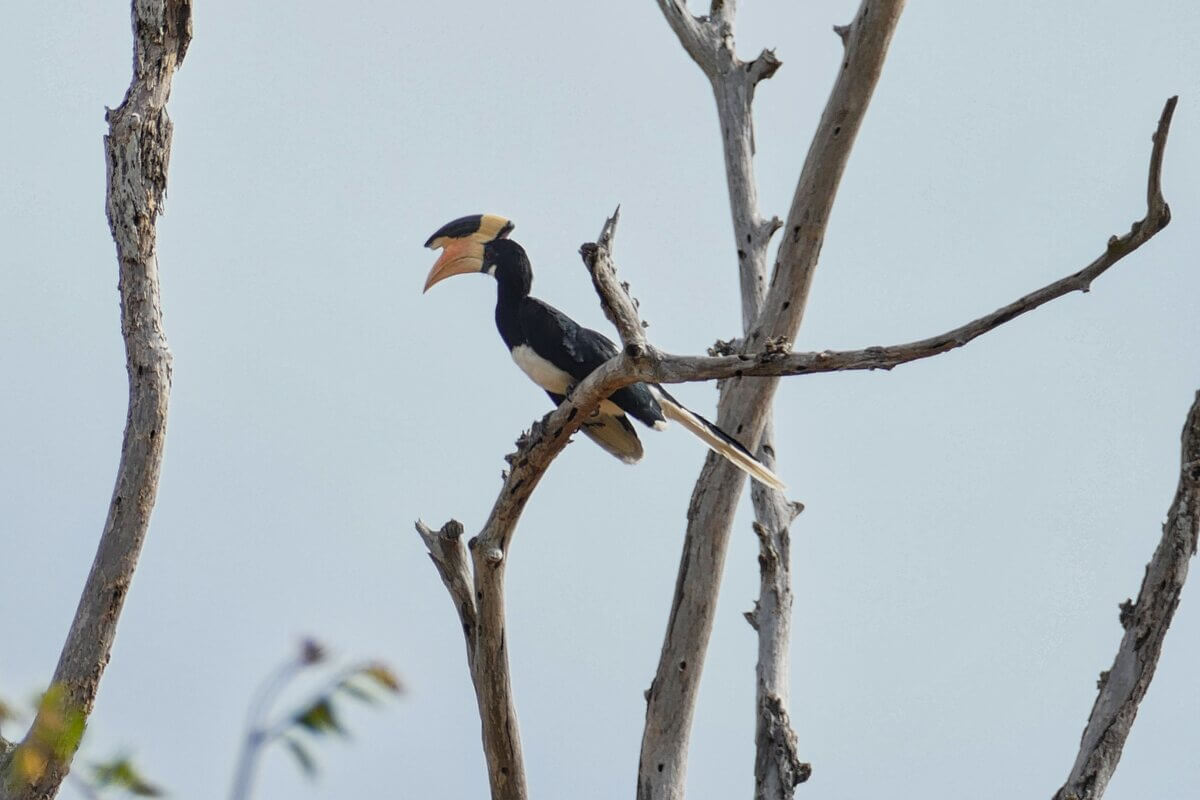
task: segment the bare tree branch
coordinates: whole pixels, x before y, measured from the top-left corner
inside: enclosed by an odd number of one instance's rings
[[[718,68],[714,56],[719,44],[715,27],[707,20],[703,20],[693,17],[682,0],[656,0],[668,23],[676,34],[685,50],[703,71],[710,76],[716,73]]]
[[[1153,678],[1165,636],[1173,618],[1188,572],[1190,558],[1196,554],[1200,525],[1200,395],[1198,391],[1183,428],[1180,479],[1159,543],[1146,569],[1136,603],[1127,600],[1121,606],[1120,620],[1125,632],[1111,668],[1100,676],[1098,695],[1082,737],[1080,749],[1067,781],[1055,795],[1055,800],[1097,800],[1102,797],[1120,759],[1125,741],[1135,720],[1138,708]]]
[[[619,281],[611,255],[612,241],[619,218],[619,206],[611,217],[607,219],[597,243],[585,243],[579,250],[591,277],[606,316],[616,329],[627,354],[635,359],[644,356],[647,347],[644,326],[639,317],[636,301],[629,292],[629,285]]]
[[[477,611],[472,589],[472,577],[468,561],[467,549],[461,538],[464,530],[462,524],[455,520],[448,521],[440,530],[434,531],[419,520],[414,524],[453,602],[459,617],[465,639],[469,669],[474,673],[476,622]]]
[[[754,530],[759,542],[760,589],[753,610],[744,615],[757,634],[758,648],[756,665],[755,800],[786,800],[793,797],[795,786],[811,777],[811,765],[801,760],[797,750],[797,737],[791,726],[788,712],[791,617],[793,599],[790,572],[790,525],[803,508],[802,504],[788,502],[782,493],[754,482],[751,490],[756,516]],[[766,443],[774,439],[772,426],[768,421],[759,455],[770,468],[774,469],[774,449]]]
[[[475,599],[477,604],[478,620],[472,672],[483,729],[483,739],[494,800],[525,800],[527,791],[519,729],[508,664],[504,598],[504,581],[508,535],[500,538],[496,527],[487,526],[479,537],[470,543],[474,572]]]
[[[744,480],[737,470],[710,455],[697,482],[688,511],[688,525],[672,609],[656,675],[647,695],[647,715],[639,765],[638,800],[678,800],[683,797],[688,742],[703,662],[710,636],[732,521]],[[846,55],[802,169],[775,271],[760,314],[748,331],[742,352],[752,352],[778,336],[794,341],[831,208],[850,149],[880,74],[887,48],[904,4],[902,0],[863,1],[848,36]],[[766,425],[777,380],[732,381],[723,386],[717,424],[755,449]],[[679,3],[659,3],[690,55],[705,69],[705,62],[694,43],[695,21],[681,20]]]
[[[759,214],[756,182],[753,171],[754,142],[752,104],[757,83],[772,76],[782,64],[771,50],[765,50],[752,62],[746,63],[737,58],[733,32],[735,4],[715,2],[707,24],[718,34],[687,46],[693,27],[677,21],[671,25],[689,53],[707,47],[706,57],[696,59],[712,85],[722,142],[740,281],[743,334],[748,334],[761,312],[766,290],[769,241],[782,222],[776,217],[766,220]],[[767,560],[760,559],[760,592],[751,621],[759,640],[756,674],[756,728],[755,789],[758,800],[787,800],[793,796],[795,785],[807,778],[812,768],[800,762],[795,749],[796,737],[788,721],[791,588],[788,556],[793,505],[782,492],[753,482],[751,497],[763,553],[783,554],[769,570]],[[776,460],[772,423],[769,411],[756,456],[774,471]],[[694,26],[705,26],[705,21],[691,20]]]
[[[939,335],[903,344],[846,351],[827,351],[784,354],[772,348],[756,354],[708,357],[690,357],[651,353],[651,366],[645,378],[665,383],[750,376],[782,376],[835,371],[888,369],[955,349],[1046,303],[1075,291],[1087,292],[1098,277],[1151,239],[1170,222],[1171,211],[1161,192],[1161,173],[1163,158],[1177,97],[1167,99],[1155,131],[1147,182],[1148,207],[1145,216],[1132,224],[1130,231],[1121,236],[1111,236],[1104,252],[1082,269],[1032,292],[986,315]]]
[[[732,26],[737,5],[731,0],[714,3],[709,17],[700,19],[691,16],[684,4],[670,0],[659,0],[659,5],[680,42],[709,80],[714,93],[722,135],[723,151],[741,285],[743,324],[747,329],[756,319],[766,288],[767,246],[772,235],[783,224],[778,218],[762,219],[758,209],[757,188],[753,172],[754,138],[751,108],[757,83],[773,76],[781,64],[772,50],[763,50],[755,60],[746,63],[736,56]]]
[[[469,543],[473,569],[468,570],[461,540],[462,525],[452,520],[436,532],[419,521],[416,527],[457,609],[466,640],[468,659],[481,719],[483,741],[493,800],[525,800],[528,795],[515,704],[512,693],[507,652],[504,594],[504,577],[509,545],[523,509],[554,458],[603,399],[622,386],[637,381],[636,372],[646,353],[644,333],[632,298],[617,278],[610,253],[618,216],[617,212],[605,222],[598,242],[586,244],[580,249],[606,312],[622,336],[623,351],[583,380],[560,406],[534,425],[518,443],[518,451],[507,458],[511,467],[481,533]]]
[[[129,405],[116,484],[97,552],[53,677],[53,685],[63,692],[62,705],[85,716],[92,710],[100,678],[108,662],[119,617],[135,568],[155,501],[165,439],[172,361],[162,327],[156,240],[156,219],[162,208],[173,128],[165,109],[175,69],[181,64],[191,38],[191,0],[132,0],[131,11],[134,45],[132,82],[119,108],[108,112],[109,133],[104,139],[107,168],[107,215],[117,251],[121,305],[121,328],[125,342],[129,388]],[[35,781],[22,783],[12,798],[52,798],[69,769],[72,753],[55,753]],[[21,747],[34,747],[45,716],[40,711]]]

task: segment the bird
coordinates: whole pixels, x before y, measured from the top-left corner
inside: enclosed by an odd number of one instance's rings
[[[521,245],[508,237],[515,227],[513,221],[495,214],[478,214],[461,217],[442,226],[427,239],[425,247],[442,251],[428,274],[423,292],[452,275],[480,273],[492,276],[497,283],[496,326],[516,365],[557,404],[561,404],[571,391],[592,372],[619,352],[617,346],[605,335],[582,326],[561,311],[530,295],[533,273],[527,253]],[[726,431],[684,406],[659,384],[638,382],[613,392],[582,425],[583,432],[605,450],[625,463],[635,463],[643,457],[643,447],[629,416],[657,431],[665,428],[671,419],[703,441],[705,445],[760,482],[778,490],[786,488],[780,478]]]

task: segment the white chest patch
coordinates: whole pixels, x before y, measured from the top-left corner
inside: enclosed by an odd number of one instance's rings
[[[570,375],[539,355],[529,345],[519,345],[511,350],[512,359],[530,379],[545,390],[558,394],[566,394],[567,388],[574,382]]]

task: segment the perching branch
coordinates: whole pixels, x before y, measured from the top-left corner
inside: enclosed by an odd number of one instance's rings
[[[1180,477],[1176,494],[1170,508],[1160,541],[1146,569],[1136,603],[1127,600],[1121,606],[1120,620],[1125,632],[1111,668],[1100,676],[1098,695],[1082,737],[1079,753],[1066,782],[1055,795],[1055,800],[1097,800],[1102,797],[1122,754],[1124,744],[1155,671],[1165,636],[1173,618],[1188,572],[1190,558],[1196,554],[1200,525],[1200,395],[1198,391],[1183,428]]]
[[[468,544],[473,568],[468,570],[461,540],[462,525],[452,520],[436,532],[418,520],[417,528],[456,607],[466,640],[468,661],[482,724],[482,736],[493,800],[525,800],[528,796],[516,712],[509,675],[504,598],[504,577],[509,544],[525,505],[555,457],[604,398],[622,386],[636,381],[637,365],[645,359],[632,357],[644,352],[644,334],[631,297],[617,279],[610,255],[618,214],[606,221],[598,242],[580,248],[607,313],[622,335],[624,351],[586,377],[560,406],[534,425],[519,441],[517,452],[508,457],[510,469],[481,533]]]
[[[156,240],[156,218],[162,209],[173,128],[166,112],[173,74],[184,58],[191,36],[191,0],[133,0],[131,13],[134,42],[132,81],[120,106],[107,112],[109,132],[104,141],[107,167],[107,215],[117,251],[122,328],[129,381],[129,405],[116,484],[98,549],[51,683],[61,689],[63,707],[87,716],[91,711],[102,674],[108,662],[119,616],[135,569],[155,501],[165,438],[172,362],[162,327]],[[54,753],[37,775],[9,784],[12,798],[52,798],[70,767],[71,753]],[[35,747],[45,717],[40,711],[21,747]]]

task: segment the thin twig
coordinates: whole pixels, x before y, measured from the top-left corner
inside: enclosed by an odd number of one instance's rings
[[[229,796],[231,800],[245,800],[250,794],[260,755],[267,742],[264,733],[265,721],[280,692],[308,664],[301,658],[290,658],[269,675],[260,685],[249,705],[241,747],[235,769]]]
[[[1200,525],[1200,395],[1198,391],[1183,428],[1179,482],[1159,543],[1146,569],[1136,602],[1127,601],[1121,605],[1120,619],[1125,631],[1111,668],[1101,675],[1098,694],[1082,737],[1080,749],[1067,781],[1055,795],[1055,800],[1100,800],[1117,765],[1140,704],[1153,678],[1165,636],[1173,618],[1188,572],[1190,558],[1196,554]]]
[[[647,349],[644,328],[637,312],[637,302],[630,293],[628,285],[621,283],[617,277],[612,257],[612,243],[619,217],[619,206],[604,224],[599,239],[594,243],[585,243],[580,249],[581,257],[588,270],[606,316],[616,329],[627,354],[635,360],[642,357]]]

